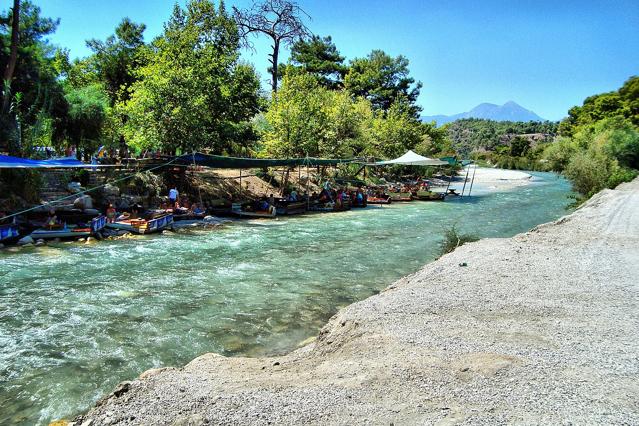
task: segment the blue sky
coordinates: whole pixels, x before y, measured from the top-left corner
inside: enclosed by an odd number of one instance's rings
[[[512,100],[548,119],[555,120],[562,118],[571,106],[579,104],[589,95],[616,89],[630,76],[639,74],[639,0],[582,1],[564,0],[454,1],[382,0],[301,0],[297,1],[312,18],[307,24],[314,33],[322,36],[331,35],[338,48],[347,59],[364,56],[374,49],[382,49],[393,55],[404,54],[410,61],[411,74],[424,85],[419,101],[425,115],[450,114],[466,111],[482,102],[502,103]],[[147,41],[161,33],[163,23],[170,15],[175,0],[34,0],[46,16],[62,18],[58,31],[50,39],[52,43],[69,48],[73,57],[88,55],[84,40],[92,38],[105,39],[124,16],[147,25]],[[257,53],[244,52],[245,59],[254,63],[266,84],[268,42],[257,41]],[[249,0],[226,0],[227,7],[248,5]]]

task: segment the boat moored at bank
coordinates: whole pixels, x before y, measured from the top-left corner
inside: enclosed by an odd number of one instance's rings
[[[162,214],[164,215],[149,219],[125,219],[106,224],[107,228],[126,231],[137,234],[150,234],[159,232],[166,229],[170,229],[174,220],[173,214]]]

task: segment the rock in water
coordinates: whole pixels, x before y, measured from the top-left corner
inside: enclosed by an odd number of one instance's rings
[[[34,244],[35,241],[34,240],[31,236],[25,236],[19,240],[17,244],[20,245]]]

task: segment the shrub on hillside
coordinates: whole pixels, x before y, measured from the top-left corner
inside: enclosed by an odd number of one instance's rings
[[[558,137],[554,142],[548,145],[541,155],[545,170],[560,172],[564,170],[577,150],[577,146],[570,138],[564,137]]]
[[[615,161],[609,158],[601,153],[593,150],[581,151],[574,154],[570,160],[565,170],[565,175],[572,181],[574,189],[578,192],[589,197],[608,186],[609,177],[615,172],[618,167]]]

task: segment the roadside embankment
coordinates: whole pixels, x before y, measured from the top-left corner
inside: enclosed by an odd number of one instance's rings
[[[615,189],[603,191],[571,215],[508,239],[488,239],[462,246],[414,274],[397,281],[380,294],[342,309],[321,331],[316,341],[286,356],[271,358],[228,358],[212,354],[203,355],[182,368],[170,368],[146,371],[138,380],[123,384],[77,421],[93,420],[92,424],[392,424],[506,424],[639,424],[639,339],[639,179]]]

